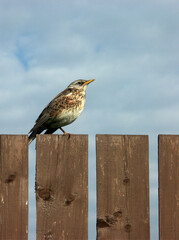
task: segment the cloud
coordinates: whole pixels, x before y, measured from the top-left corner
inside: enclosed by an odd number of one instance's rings
[[[115,0],[111,2],[107,1],[52,1],[8,1],[0,1],[0,28],[1,32],[0,45],[0,85],[1,133],[27,133],[33,125],[38,115],[53,97],[63,90],[72,81],[79,78],[89,79],[96,78],[95,82],[88,87],[86,108],[80,118],[71,125],[66,127],[69,132],[80,133],[89,133],[92,139],[96,133],[150,134],[150,143],[151,184],[152,228],[157,221],[156,215],[157,183],[156,177],[157,171],[156,141],[158,133],[175,133],[179,132],[178,124],[179,118],[178,112],[179,102],[178,92],[179,88],[178,78],[179,74],[178,65],[179,53],[178,49],[179,35],[179,17],[178,13],[179,7],[178,1],[174,0],[142,1],[138,0],[132,1]],[[90,140],[90,155],[94,158],[94,146],[95,140]],[[157,227],[151,237],[156,240]],[[89,165],[92,171],[95,163]],[[96,177],[91,173],[91,178]],[[93,185],[91,191],[95,190]],[[93,196],[91,200],[94,204]]]

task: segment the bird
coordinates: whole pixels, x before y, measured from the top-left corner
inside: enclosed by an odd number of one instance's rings
[[[73,122],[77,119],[82,112],[84,108],[86,100],[86,91],[88,84],[89,84],[95,80],[96,79],[82,80],[84,79],[80,79],[73,81],[67,88],[56,96],[44,109],[40,114],[35,123],[35,124],[31,130],[30,130],[28,138],[29,140],[29,144],[36,138],[36,134],[39,134],[46,130],[44,134],[50,134],[54,133],[57,129],[60,129],[63,133],[65,135],[70,135],[69,133],[65,132],[62,128],[62,127],[72,123]]]

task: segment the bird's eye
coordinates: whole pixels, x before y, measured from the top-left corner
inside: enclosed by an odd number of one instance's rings
[[[79,85],[82,85],[84,83],[82,82],[78,82]]]

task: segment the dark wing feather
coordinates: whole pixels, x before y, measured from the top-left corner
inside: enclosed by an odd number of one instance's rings
[[[35,124],[31,130],[30,129],[29,135],[30,133],[29,140],[30,142],[33,141],[37,133],[38,134],[42,132],[42,131],[46,129],[45,123],[51,118],[52,118],[53,114],[52,114],[56,109],[57,102],[59,106],[61,102],[62,103],[63,103],[63,99],[65,95],[66,97],[70,92],[71,94],[72,89],[68,88],[64,90],[64,91],[60,93],[46,106],[37,119]]]

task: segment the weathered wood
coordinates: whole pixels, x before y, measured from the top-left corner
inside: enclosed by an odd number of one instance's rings
[[[179,135],[159,135],[159,149],[158,153],[159,155],[158,160],[159,158],[159,232],[160,240],[175,240],[179,239]]]
[[[148,136],[137,136],[115,135],[96,135],[97,153],[97,239],[116,240],[135,239],[139,240],[150,239],[149,222],[149,168],[148,145]]]
[[[19,136],[11,135],[0,135],[0,239],[5,240],[15,240],[20,239],[24,240],[28,239],[28,140],[27,136],[23,135],[17,135]]]
[[[45,239],[76,240],[88,239],[88,135],[73,135],[69,136],[55,135],[37,135],[37,154],[36,177],[37,220],[37,240]]]

